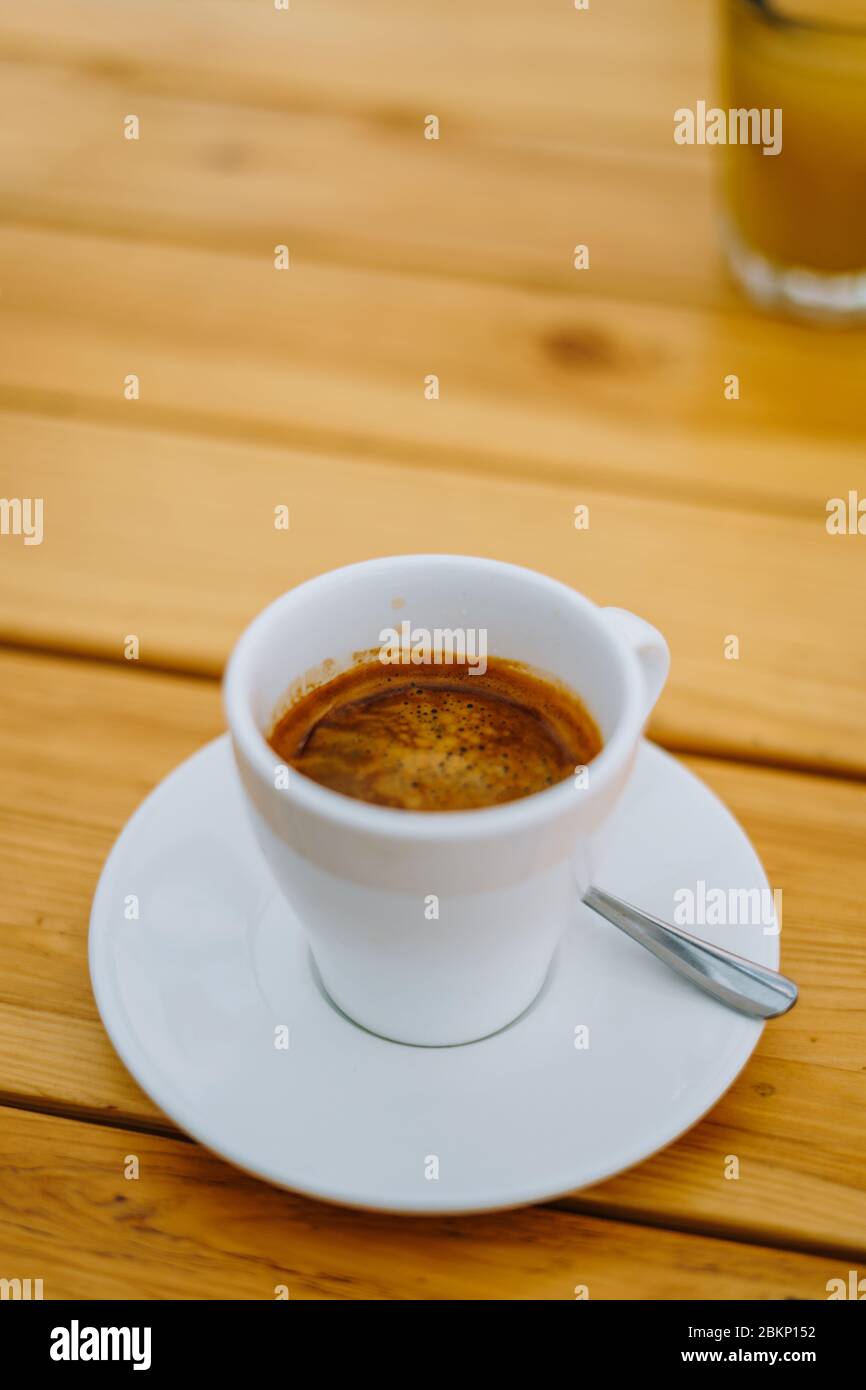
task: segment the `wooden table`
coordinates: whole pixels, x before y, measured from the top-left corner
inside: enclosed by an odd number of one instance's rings
[[[294,0],[286,13],[261,0],[45,0],[38,6],[0,7],[0,197],[5,225],[0,243],[0,496],[44,498],[44,543],[0,535],[0,875],[0,1277],[43,1277],[46,1297],[271,1298],[281,1282],[298,1298],[570,1298],[579,1282],[596,1298],[826,1298],[825,1285],[866,1257],[866,1020],[863,1013],[866,775],[866,537],[827,534],[826,501],[865,486],[863,409],[864,335],[797,328],[750,312],[724,278],[717,244],[715,150],[673,145],[672,111],[713,93],[713,8],[693,0],[573,7],[484,0]],[[544,570],[605,602],[636,608],[670,636],[674,673],[650,729],[732,807],[784,895],[783,965],[803,987],[798,1009],[767,1028],[753,1059],[717,1108],[679,1142],[632,1171],[556,1203],[495,1217],[416,1221],[352,1213],[296,1197],[245,1177],[183,1137],[134,1084],[108,1043],[91,996],[85,948],[90,900],[110,844],[139,801],[177,762],[222,729],[217,680],[233,638],[265,601],[310,575],[362,557],[426,548],[497,556]],[[574,246],[590,247],[590,270],[574,270]],[[126,1155],[139,1156],[141,1180],[124,1181]],[[290,506],[290,530],[273,527],[277,505]],[[276,246],[289,247],[290,270],[274,270]],[[128,635],[139,636],[140,660],[123,659]],[[140,139],[123,138],[127,115],[139,116]],[[590,529],[574,529],[577,505],[590,507]],[[428,114],[440,118],[439,141],[423,137]],[[725,399],[724,378],[739,376],[739,400]],[[724,1179],[730,1154],[740,1158],[740,1180]],[[739,637],[739,660],[724,659],[728,635]],[[440,399],[425,398],[425,378],[436,374]]]

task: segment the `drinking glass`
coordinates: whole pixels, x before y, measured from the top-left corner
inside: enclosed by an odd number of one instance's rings
[[[845,323],[866,319],[866,0],[723,0],[722,76],[727,109],[782,109],[782,139],[780,153],[767,156],[759,143],[727,144],[725,152],[725,246],[732,273],[754,302],[800,316]]]

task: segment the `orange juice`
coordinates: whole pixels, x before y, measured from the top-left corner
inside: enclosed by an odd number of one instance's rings
[[[729,144],[725,150],[727,207],[735,271],[759,297],[797,302],[799,288],[803,306],[841,313],[866,311],[866,0],[798,1],[795,12],[780,0],[779,10],[752,0],[725,0],[722,61],[725,105],[732,108],[782,109],[782,146],[777,156],[767,158],[759,144]]]

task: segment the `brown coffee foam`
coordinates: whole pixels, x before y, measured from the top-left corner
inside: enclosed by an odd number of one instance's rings
[[[268,738],[273,749],[289,766],[333,790],[370,803],[411,810],[450,811],[478,808],[518,799],[556,784],[590,761],[601,749],[601,738],[594,721],[574,693],[514,662],[491,656],[483,674],[461,664],[384,664],[377,660],[363,662],[298,698],[278,719]]]

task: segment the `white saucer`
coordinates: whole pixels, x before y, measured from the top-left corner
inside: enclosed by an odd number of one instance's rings
[[[713,1002],[584,907],[568,928],[541,996],[519,1020],[492,1038],[464,1046],[430,1049],[387,1042],[352,1024],[324,996],[299,925],[273,885],[250,827],[226,735],[184,762],[149,796],[126,826],[106,862],[92,908],[89,963],[97,1005],[112,1042],[137,1082],[179,1126],[218,1154],[253,1174],[298,1191],[351,1205],[400,1212],[461,1212],[506,1207],[546,1199],[606,1178],[646,1158],[694,1124],[730,1086],[757,1044],[762,1026]],[[616,824],[599,885],[668,919],[677,887],[766,888],[766,877],[746,835],[714,795],[673,759],[645,742]],[[695,933],[775,968],[779,941],[758,926],[694,927]],[[575,1048],[575,1028],[589,1025],[589,1049]],[[289,1049],[275,1047],[275,1028],[289,1027]],[[130,894],[138,897],[139,920],[126,920]]]

